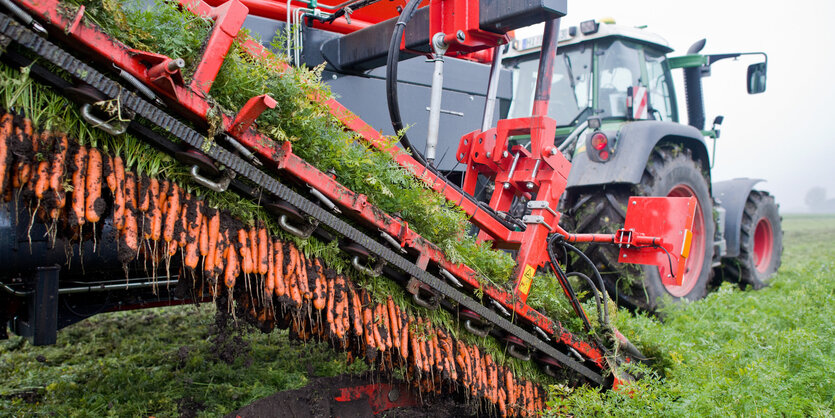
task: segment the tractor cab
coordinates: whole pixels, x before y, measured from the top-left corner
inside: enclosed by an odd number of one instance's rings
[[[549,110],[549,115],[558,122],[557,138],[559,142],[590,118],[598,118],[605,124],[619,123],[631,120],[658,120],[678,122],[678,115],[670,71],[665,55],[673,50],[663,38],[639,28],[617,25],[611,20],[587,21],[561,30],[559,45],[555,62]],[[514,40],[504,59],[505,66],[513,69],[514,98],[508,110],[509,118],[531,114],[541,36]]]

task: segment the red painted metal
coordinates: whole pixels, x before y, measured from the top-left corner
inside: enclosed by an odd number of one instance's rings
[[[362,400],[367,401],[373,414],[376,415],[394,408],[416,406],[420,404],[420,400],[414,396],[408,386],[403,384],[395,385],[387,383],[372,384],[352,387],[339,388],[338,393],[333,399],[338,402],[348,402]]]
[[[277,103],[273,98],[266,94],[250,98],[248,101],[238,112],[233,121],[230,130],[230,134],[234,135],[238,135],[249,129],[257,117],[266,110],[275,108]]]
[[[476,52],[500,45],[506,44],[509,40],[507,36],[481,30],[479,24],[479,0],[429,0],[429,35],[433,36],[438,33],[443,33],[445,43],[449,45],[446,55],[457,56]]]
[[[618,259],[623,262],[658,266],[663,282],[680,287],[685,277],[685,264],[688,258],[694,224],[698,203],[696,197],[679,197],[675,198],[659,197],[630,197],[623,230],[631,232],[634,236],[627,245],[621,246]],[[643,240],[636,239],[644,236]],[[658,247],[651,247],[654,243]],[[670,267],[676,269],[671,272]]]
[[[674,296],[681,297],[689,293],[696,284],[701,275],[704,259],[704,252],[698,250],[685,261],[684,273],[672,280],[668,267],[663,266],[659,266],[659,274],[664,284],[667,291]],[[692,234],[691,247],[699,249],[704,247],[709,238],[705,236],[705,215],[701,206],[697,199],[696,206],[696,210],[691,230]],[[685,184],[679,184],[670,190],[667,197],[695,197],[696,195],[692,188]]]
[[[196,15],[213,19],[215,24],[207,42],[204,47],[204,56],[209,58],[200,61],[192,77],[191,89],[205,96],[209,92],[226,55],[243,24],[250,10],[238,0],[231,0],[217,7],[212,7],[200,0],[178,0],[182,6]]]
[[[761,273],[765,273],[770,265],[771,261],[774,243],[773,230],[772,224],[768,218],[763,217],[759,219],[755,227],[753,248],[754,264],[757,271]]]
[[[312,24],[314,28],[345,34],[359,30],[386,19],[397,16],[396,10],[393,6],[389,8],[396,14],[383,18],[389,14],[384,13],[379,16],[372,15],[362,9],[353,14],[350,24],[344,16],[331,23],[327,24],[316,21]],[[261,17],[282,21],[287,21],[287,3],[282,1],[252,0],[240,0],[250,10],[250,14]],[[291,3],[291,11],[300,8],[308,6],[306,2],[301,2],[295,1]],[[205,2],[212,6],[219,6],[227,0],[206,0]]]
[[[184,86],[185,83],[179,68],[175,61],[164,55],[134,49],[130,51],[134,56],[139,58],[150,66],[147,72],[148,80],[170,96],[176,96],[178,86]]]

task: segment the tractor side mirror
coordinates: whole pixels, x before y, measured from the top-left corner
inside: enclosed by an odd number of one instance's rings
[[[764,92],[766,89],[766,78],[767,66],[765,62],[749,65],[747,72],[747,90],[749,94],[758,94]]]

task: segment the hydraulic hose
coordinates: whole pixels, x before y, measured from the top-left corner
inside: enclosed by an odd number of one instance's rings
[[[591,260],[580,250],[567,242],[562,242],[563,247],[573,252],[583,259],[591,268],[598,283],[598,289],[603,295],[603,309],[605,320],[605,325],[608,326],[609,324],[608,299],[609,299],[608,294],[605,289],[604,283],[599,271]]]
[[[400,112],[397,89],[398,85],[397,76],[399,59],[400,45],[406,25],[414,15],[421,1],[422,0],[410,0],[402,11],[395,25],[392,36],[387,56],[386,79],[387,100],[390,117],[395,133],[401,132],[404,128]],[[413,147],[406,133],[404,131],[401,136],[400,143],[406,150],[410,151],[416,160],[423,166],[428,166],[427,162],[422,154]]]

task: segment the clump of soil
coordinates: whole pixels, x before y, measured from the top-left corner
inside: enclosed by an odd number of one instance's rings
[[[32,388],[21,391],[5,395],[4,398],[11,400],[19,399],[28,404],[35,404],[41,401],[44,395],[44,391],[43,388]]]
[[[178,413],[181,418],[193,418],[197,417],[199,412],[205,409],[206,407],[203,403],[196,401],[191,397],[186,397],[179,400],[178,403]]]
[[[248,368],[252,362],[252,358],[250,354],[250,345],[243,337],[243,326],[236,325],[234,320],[225,307],[226,303],[226,296],[218,297],[217,303],[218,307],[215,316],[215,322],[210,328],[210,341],[212,344],[210,350],[209,357],[215,361],[222,361],[228,364],[234,363],[237,358],[242,358]]]

